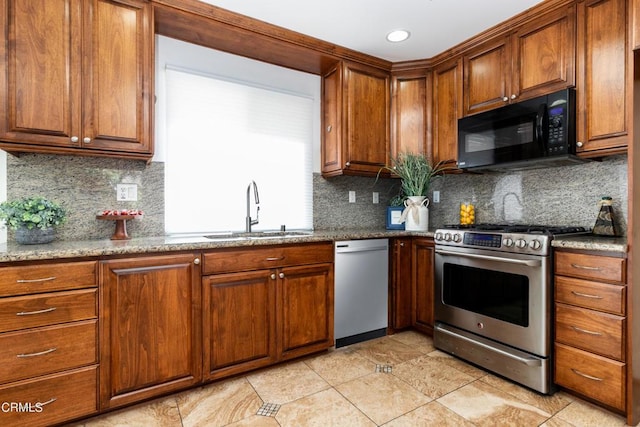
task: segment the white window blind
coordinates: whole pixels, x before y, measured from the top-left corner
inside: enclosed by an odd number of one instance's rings
[[[167,67],[165,71],[166,99],[165,225],[167,234],[245,230],[247,186],[254,180],[258,186],[260,203],[259,224],[254,226],[253,230],[274,230],[285,224],[288,229],[312,229],[312,165],[313,99],[306,96],[183,69]],[[252,190],[251,195],[251,217],[255,219],[256,209]]]

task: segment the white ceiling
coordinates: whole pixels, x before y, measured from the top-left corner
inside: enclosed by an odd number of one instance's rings
[[[543,1],[540,0],[326,0],[311,2],[303,0],[201,0],[207,3],[332,43],[393,62],[430,58],[467,39]],[[407,29],[412,36],[403,43],[389,43],[385,38],[387,33],[395,29]]]

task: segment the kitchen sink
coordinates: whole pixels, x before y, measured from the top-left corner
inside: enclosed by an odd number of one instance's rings
[[[204,237],[214,240],[250,239],[271,238],[283,238],[304,236],[308,236],[313,233],[309,231],[255,231],[253,232],[238,232],[224,233],[205,235]]]

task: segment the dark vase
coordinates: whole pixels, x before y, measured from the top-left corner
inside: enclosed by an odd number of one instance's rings
[[[21,227],[15,230],[15,239],[17,243],[22,244],[44,244],[52,242],[55,238],[55,232],[54,228],[41,229],[36,227],[37,228],[30,229],[23,227]]]

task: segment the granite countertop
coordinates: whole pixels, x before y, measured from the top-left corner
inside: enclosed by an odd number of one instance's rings
[[[433,231],[423,232],[410,232],[399,230],[383,230],[317,230],[308,234],[284,237],[280,236],[255,238],[209,239],[203,236],[159,236],[116,241],[110,240],[70,241],[58,241],[44,245],[18,245],[14,243],[0,244],[0,262],[32,261],[84,257],[96,257],[177,251],[194,251],[233,247],[244,247],[294,243],[300,243],[378,238],[407,237],[433,237]],[[625,253],[627,250],[626,237],[609,238],[587,235],[558,237],[552,243],[553,247],[588,250],[596,250]]]
[[[618,252],[623,254],[627,253],[627,237],[607,237],[588,234],[587,235],[569,236],[560,236],[555,238],[552,242],[552,246],[558,248],[564,248],[586,250],[592,250],[612,252]]]
[[[0,244],[0,262],[30,261],[85,257],[96,257],[159,252],[206,250],[233,247],[244,247],[296,243],[302,243],[359,239],[419,236],[432,237],[434,232],[410,232],[399,230],[383,230],[319,230],[306,234],[284,237],[280,236],[253,238],[209,239],[203,236],[165,236],[138,238],[133,238],[129,240],[115,240],[57,241],[43,245],[19,245],[11,242]]]

